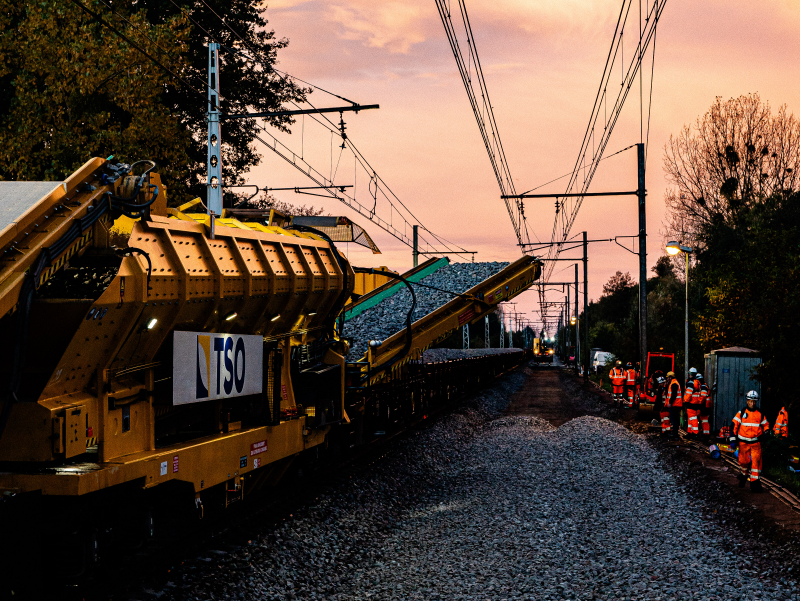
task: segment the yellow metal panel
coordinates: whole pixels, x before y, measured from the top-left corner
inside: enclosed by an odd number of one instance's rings
[[[301,418],[282,423],[278,426],[257,428],[212,436],[187,443],[157,450],[135,453],[108,462],[96,464],[82,464],[51,470],[47,473],[34,473],[22,474],[0,473],[0,490],[13,490],[17,492],[40,491],[46,495],[82,495],[116,485],[138,480],[146,487],[152,487],[170,480],[177,480],[191,483],[197,492],[277,462],[323,442],[327,429],[314,430],[314,437],[304,439],[303,432],[305,420]],[[245,465],[241,467],[243,457]]]

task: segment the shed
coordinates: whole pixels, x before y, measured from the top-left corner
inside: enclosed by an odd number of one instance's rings
[[[751,390],[756,390],[761,396],[761,383],[754,379],[755,368],[763,362],[758,351],[741,347],[729,347],[729,348],[714,350],[705,355],[705,377],[714,397],[714,404],[711,427],[713,431],[730,424],[737,411],[745,406],[745,394]]]

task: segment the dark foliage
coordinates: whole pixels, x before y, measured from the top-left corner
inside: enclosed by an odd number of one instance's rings
[[[142,0],[129,4],[98,0],[78,0],[178,75],[180,79],[172,77],[69,0],[46,2],[0,0],[0,175],[2,179],[61,180],[91,157],[114,155],[127,162],[148,157],[156,160],[169,188],[173,203],[197,196],[205,198],[206,124],[208,41],[215,41],[259,59],[253,62],[241,54],[221,53],[221,107],[224,112],[275,111],[291,100],[301,101],[308,92],[273,71],[278,51],[289,43],[266,29],[265,8],[247,0]],[[230,184],[242,183],[242,176],[261,160],[254,143],[258,131],[253,120],[224,120],[222,127],[223,180]],[[270,119],[270,125],[286,131],[293,119],[285,116]]]

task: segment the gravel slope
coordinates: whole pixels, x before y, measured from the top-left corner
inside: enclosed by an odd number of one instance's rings
[[[553,431],[533,418],[507,418],[495,421],[484,435],[469,445],[438,487],[431,491],[417,509],[404,515],[395,534],[386,543],[386,560],[368,570],[345,599],[497,599],[798,599],[795,582],[767,586],[732,552],[725,550],[726,534],[715,529],[707,534],[702,516],[670,475],[661,467],[657,453],[638,436],[603,418],[581,417]]]
[[[683,485],[664,467],[662,457],[642,437],[599,417],[579,417],[556,429],[536,417],[497,417],[525,376],[519,369],[493,390],[482,393],[458,413],[444,418],[432,427],[396,442],[384,460],[277,528],[265,530],[243,548],[212,550],[176,568],[165,588],[151,589],[137,598],[190,599],[333,599],[337,600],[502,599],[758,600],[800,599],[795,580],[786,572],[782,581],[760,579],[743,547],[728,548],[731,538],[721,527],[709,522]]]
[[[407,313],[411,306],[411,296],[404,284],[399,291],[381,303],[346,322],[344,330],[344,335],[355,339],[349,355],[350,360],[355,360],[365,354],[369,340],[384,340],[405,327]],[[452,263],[439,269],[422,280],[420,283],[456,293],[462,293],[499,272],[510,264],[506,262],[486,262],[482,263]],[[412,323],[434,311],[454,298],[453,294],[419,286],[412,283],[417,301]]]

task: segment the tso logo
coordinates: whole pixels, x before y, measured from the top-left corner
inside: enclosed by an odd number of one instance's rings
[[[231,396],[234,386],[237,394],[241,394],[244,386],[246,371],[246,352],[243,338],[229,335],[221,336],[197,335],[197,356],[196,399],[204,399],[209,397],[209,390],[213,391],[211,396]],[[211,369],[213,362],[215,369]]]
[[[173,366],[174,370],[173,401],[176,405],[260,393],[262,389],[262,372],[263,340],[262,336],[248,336],[225,334],[213,334],[175,331],[174,336]]]

